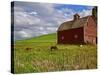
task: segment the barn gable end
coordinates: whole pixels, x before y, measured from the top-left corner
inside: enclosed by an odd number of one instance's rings
[[[92,16],[91,15],[88,19],[87,23],[84,25],[84,42],[87,43],[96,44],[97,37],[97,33],[95,32],[97,32],[97,28],[95,27],[97,27],[95,22]]]

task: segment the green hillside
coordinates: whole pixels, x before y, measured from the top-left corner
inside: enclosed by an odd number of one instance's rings
[[[28,42],[26,43],[39,42],[56,42],[57,41],[57,37],[56,33],[51,33],[53,34],[48,34],[35,37],[29,39],[19,40],[14,43]]]

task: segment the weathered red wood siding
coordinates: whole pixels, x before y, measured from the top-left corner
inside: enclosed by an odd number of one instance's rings
[[[96,24],[92,17],[89,17],[86,25],[84,25],[84,41],[87,43],[96,44],[96,38],[97,40],[96,36],[97,38],[97,32],[96,34],[97,30],[96,32],[97,27],[96,29]]]
[[[84,43],[84,28],[82,27],[78,28],[72,29],[67,30],[59,31],[58,32],[57,36],[58,34],[58,44],[77,44]]]

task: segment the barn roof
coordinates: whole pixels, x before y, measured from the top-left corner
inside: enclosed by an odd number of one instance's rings
[[[85,23],[86,23],[89,16],[85,16],[87,17],[80,18],[77,20],[68,21],[61,24],[59,28],[58,27],[58,31],[68,30],[69,29],[76,28],[83,27]]]

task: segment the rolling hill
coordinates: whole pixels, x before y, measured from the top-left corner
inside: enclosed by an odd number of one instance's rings
[[[53,34],[48,34],[35,37],[27,39],[22,40],[18,40],[14,42],[17,43],[18,43],[21,42],[19,43],[24,42],[30,43],[33,42],[56,42],[57,40],[57,34],[55,33],[51,33]]]

